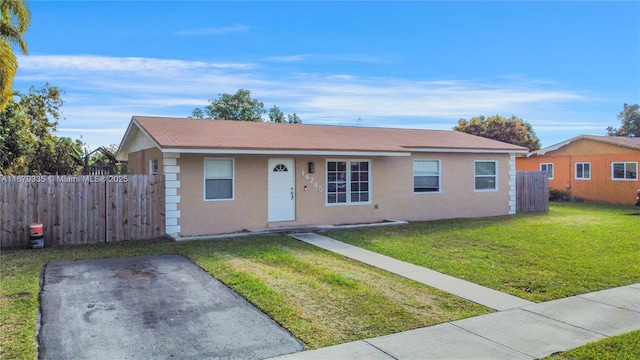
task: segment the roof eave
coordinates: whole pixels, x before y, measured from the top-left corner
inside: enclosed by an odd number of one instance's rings
[[[133,116],[129,123],[124,135],[121,141],[118,146],[118,149],[116,153],[116,160],[121,161],[127,161],[128,157],[128,154],[123,154],[123,149],[125,145],[126,144],[131,141],[130,138],[132,130],[132,128],[134,124],[134,119]]]
[[[621,143],[616,141],[612,141],[605,136],[587,135],[583,134],[564,141],[541,149],[533,152],[529,153],[528,157],[535,156],[542,156],[550,152],[555,151],[576,141],[586,139],[611,145],[623,147],[632,149],[636,150],[640,150],[640,146],[634,146],[633,144],[629,144]]]
[[[215,149],[193,148],[183,148],[177,147],[171,148],[167,147],[160,150],[164,153],[180,153],[193,154],[228,155],[232,154],[241,155],[296,155],[319,156],[371,156],[400,157],[411,156],[411,152],[399,151],[378,151],[356,150],[307,150],[257,149],[244,149],[222,148]]]
[[[158,143],[137,121],[135,116],[133,116],[121,141],[119,145],[118,150],[116,153],[116,159],[119,161],[128,161],[129,147],[135,135],[135,131],[140,131],[144,135],[159,149],[161,149],[161,147]],[[126,154],[124,153],[126,150]]]
[[[407,149],[413,152],[446,153],[480,153],[503,154],[527,154],[529,150],[525,149],[495,149],[473,148],[409,148]]]

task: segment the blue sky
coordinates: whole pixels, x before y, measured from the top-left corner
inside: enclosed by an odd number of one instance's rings
[[[414,128],[451,129],[459,119],[480,115],[515,115],[531,123],[544,147],[581,134],[605,135],[605,127],[620,125],[616,117],[625,103],[640,103],[640,2],[488,2],[428,1],[394,2],[366,1],[336,2],[292,1],[287,2],[153,1],[29,1],[33,22],[25,37],[31,54],[19,57],[20,66],[13,88],[25,93],[31,85],[39,87],[47,82],[64,90],[63,118],[57,135],[83,139],[90,149],[120,142],[132,115],[189,116],[194,108],[203,106],[221,93],[235,93],[239,88],[247,89],[268,108],[276,104],[286,113],[297,113],[305,124],[345,125],[377,126]]]

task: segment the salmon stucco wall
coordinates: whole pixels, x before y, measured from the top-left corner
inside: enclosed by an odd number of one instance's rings
[[[158,159],[158,174],[162,174],[163,164],[163,156],[160,150],[156,148],[152,148],[133,152],[128,154],[128,158],[127,169],[128,173],[136,175],[145,175],[149,174],[149,161],[152,159]]]
[[[210,201],[204,200],[204,159],[216,156],[189,154],[181,154],[178,160],[180,188],[178,188],[180,217],[180,236],[191,236],[237,232],[245,229],[264,228],[272,226],[291,225],[347,224],[382,221],[391,219],[412,221],[450,218],[504,215],[509,214],[509,155],[473,154],[420,154],[409,157],[339,157],[301,156],[289,157],[295,160],[295,221],[283,223],[268,223],[268,163],[270,156],[262,155],[249,155],[217,156],[221,158],[233,158],[235,170],[234,179],[234,200]],[[371,202],[362,204],[327,204],[326,196],[326,160],[369,160],[371,165]],[[436,193],[413,194],[413,159],[432,159],[441,161],[441,191]],[[498,191],[474,191],[474,160],[494,160],[498,162]],[[313,174],[308,174],[308,165],[311,161],[316,169]],[[287,156],[273,156],[280,158]]]
[[[635,194],[640,188],[640,180],[622,180],[612,179],[612,162],[630,162],[640,164],[640,152],[627,148],[599,142],[588,139],[582,139],[556,150],[548,152],[544,155],[525,158],[517,158],[516,167],[518,171],[528,170],[535,171],[540,171],[540,164],[547,163],[553,164],[554,171],[553,178],[549,179],[549,188],[554,189],[568,191],[579,200],[616,204],[631,205],[635,203]],[[589,163],[591,172],[590,179],[582,179],[576,178],[576,163]]]
[[[180,184],[178,192],[180,199],[179,209],[181,214],[179,222],[182,236],[190,236],[236,232],[245,229],[265,227],[267,222],[267,167],[268,156],[222,156],[218,158],[234,158],[234,199],[217,201],[205,200],[204,187],[204,159],[215,157],[192,154],[181,154],[178,163],[180,167],[180,173],[178,177]]]

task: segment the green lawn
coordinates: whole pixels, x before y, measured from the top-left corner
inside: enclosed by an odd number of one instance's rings
[[[640,359],[640,331],[633,332],[610,338],[608,338],[565,352],[548,357],[547,360],[635,360]]]
[[[35,339],[40,275],[43,265],[51,261],[174,253],[183,254],[217,278],[223,281],[272,317],[305,343],[307,348],[317,348],[396,332],[486,313],[490,310],[462,299],[321,250],[282,235],[219,241],[176,243],[163,240],[75,246],[53,249],[4,251],[0,256],[0,359],[32,359],[35,355]],[[353,244],[535,301],[544,301],[592,291],[640,282],[639,243],[640,216],[626,215],[640,212],[640,208],[579,204],[552,204],[549,213],[486,218],[413,223],[407,226],[375,228],[333,232],[328,235]],[[621,357],[637,354],[640,332],[634,332],[558,355],[559,359]]]
[[[38,307],[39,280],[43,265],[51,261],[173,253],[183,254],[207,271],[231,287],[281,324],[311,349],[422,327],[490,312],[491,310],[452,295],[327,252],[284,236],[273,236],[217,241],[203,241],[184,243],[164,241],[128,242],[67,247],[54,249],[7,251],[0,256],[1,289],[0,294],[0,359],[34,359],[36,348],[35,336]]]
[[[480,219],[461,219],[411,223],[406,226],[328,232],[327,236],[408,262],[429,268],[523,298],[539,302],[640,282],[640,216],[628,215],[640,213],[640,208],[632,206],[611,206],[577,203],[551,203],[549,213],[528,214]]]

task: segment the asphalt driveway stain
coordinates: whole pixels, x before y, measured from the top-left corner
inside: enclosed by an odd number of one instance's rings
[[[41,323],[38,335],[39,359],[264,359],[303,350],[302,344],[284,329],[244,299],[194,264],[188,258],[178,255],[164,255],[49,263],[44,269],[40,296],[41,302]]]
[[[91,304],[86,307],[90,309],[83,314],[83,318],[85,322],[89,323],[93,323],[95,321],[91,318],[93,314],[99,311],[111,311],[116,310],[114,306],[101,306],[97,307],[93,304]]]
[[[115,275],[118,278],[126,280],[154,280],[157,276],[157,269],[151,267],[143,263],[142,264],[134,263],[116,272]]]

